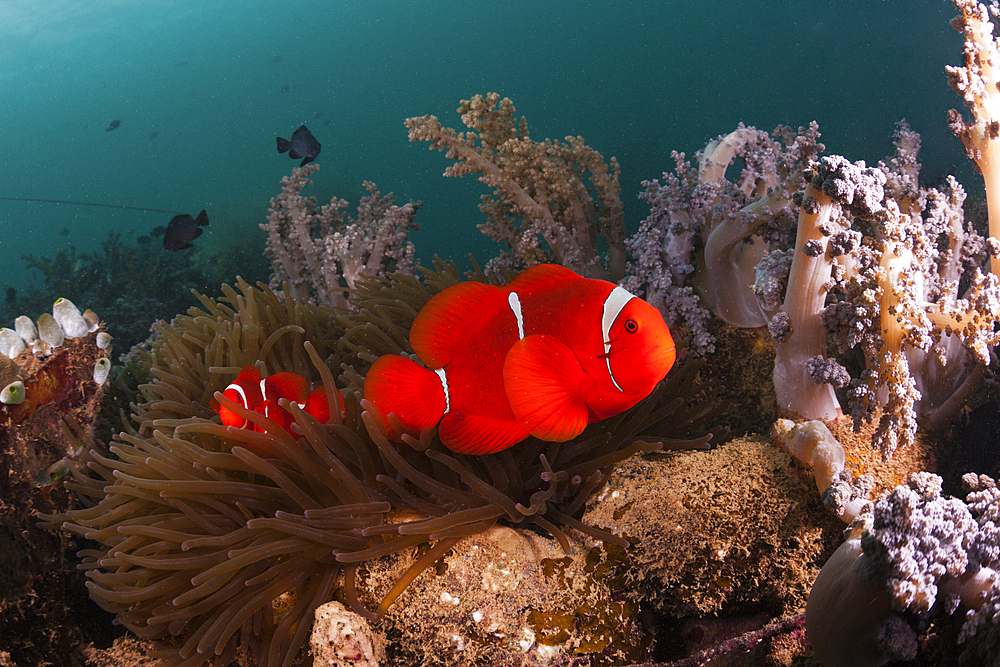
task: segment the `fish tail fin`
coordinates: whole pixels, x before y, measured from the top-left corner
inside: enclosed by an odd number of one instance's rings
[[[388,413],[394,413],[404,427],[414,433],[433,426],[441,420],[447,406],[445,394],[441,380],[436,373],[404,357],[397,355],[383,355],[373,364],[366,377],[364,384],[364,395],[379,411],[384,418]],[[389,436],[398,440],[402,434],[390,430]]]
[[[288,151],[290,147],[290,142],[287,140],[280,137],[276,138],[277,149],[279,153],[284,153]]]
[[[203,209],[197,217],[195,221],[198,226],[209,226],[209,221],[206,210]]]

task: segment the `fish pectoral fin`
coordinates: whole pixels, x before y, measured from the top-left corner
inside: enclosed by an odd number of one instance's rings
[[[452,451],[462,454],[483,455],[502,451],[528,437],[529,433],[516,422],[496,419],[469,413],[460,409],[448,413],[442,418],[438,427],[438,435],[444,445]]]
[[[589,422],[589,412],[580,390],[586,375],[576,356],[570,348],[554,337],[545,335],[532,335],[520,340],[512,347],[505,360],[503,371],[504,387],[513,412],[521,426],[532,435],[544,440],[561,442],[572,439],[581,433]]]
[[[446,408],[446,399],[440,378],[432,371],[400,355],[384,355],[375,361],[365,378],[364,387],[364,397],[375,406],[384,418],[390,413],[394,413],[402,425],[408,430],[415,432],[434,426],[441,418]],[[389,432],[389,438],[398,441],[403,433]]]
[[[322,424],[330,423],[331,411],[330,401],[324,386],[320,385],[311,391],[304,404],[303,410],[314,417]],[[338,393],[337,398],[341,399]]]

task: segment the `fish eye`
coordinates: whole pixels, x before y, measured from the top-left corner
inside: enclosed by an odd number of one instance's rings
[[[636,333],[639,329],[639,325],[637,321],[633,319],[627,319],[624,323],[624,328],[626,332],[631,333]]]

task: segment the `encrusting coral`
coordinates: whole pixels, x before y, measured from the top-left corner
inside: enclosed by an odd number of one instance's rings
[[[115,437],[108,454],[87,450],[84,471],[75,471],[70,485],[89,506],[44,519],[99,544],[81,553],[92,597],[141,638],[155,640],[165,664],[196,665],[218,654],[229,660],[240,654],[252,656],[262,665],[290,664],[309,636],[313,611],[336,594],[355,612],[371,619],[383,613],[416,576],[466,536],[482,532],[500,522],[540,526],[568,549],[565,526],[617,545],[624,539],[576,519],[588,497],[605,482],[614,464],[636,453],[669,446],[702,447],[713,435],[690,436],[714,415],[711,391],[703,404],[685,407],[685,399],[699,391],[692,366],[677,371],[651,397],[623,415],[592,426],[573,442],[548,443],[531,439],[512,450],[480,457],[454,455],[430,440],[413,447],[389,443],[378,420],[353,393],[346,393],[344,419],[335,410],[330,424],[321,424],[294,403],[286,406],[295,419],[290,431],[227,400],[220,392],[244,365],[257,364],[266,372],[293,371],[323,385],[330,396],[337,390],[331,368],[343,362],[362,373],[366,359],[392,351],[406,351],[406,331],[417,310],[442,286],[460,280],[456,269],[428,273],[426,285],[403,275],[362,283],[353,314],[313,305],[242,283],[166,325],[158,325],[159,339],[147,361],[154,380],[142,387],[143,399],[133,407],[133,427]],[[431,544],[387,591],[367,590],[360,574],[365,562],[427,543]],[[263,432],[220,426],[210,406],[213,398],[256,424]]]

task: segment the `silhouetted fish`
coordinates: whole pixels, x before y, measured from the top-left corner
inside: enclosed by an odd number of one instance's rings
[[[118,128],[121,124],[121,120],[117,119],[113,119],[110,123],[106,129],[106,133],[112,131]]]
[[[137,243],[144,245],[149,244],[151,241],[151,237],[148,235],[142,235],[136,238]]]
[[[280,92],[284,93],[289,91],[291,87],[289,84],[284,84],[280,89],[279,93]]]
[[[319,111],[315,113],[313,119],[315,120],[321,118],[323,115],[323,111]]]
[[[161,225],[156,227],[150,232],[151,236],[157,237],[163,235],[167,228]]]
[[[279,153],[283,153],[288,152],[290,157],[294,159],[304,158],[299,166],[304,166],[315,159],[319,154],[321,150],[321,145],[313,136],[304,124],[293,133],[290,140],[286,140],[280,137],[276,138],[277,149]]]
[[[283,58],[283,56],[279,54],[272,57],[270,61],[273,64],[280,63]]]
[[[60,229],[59,234],[61,236],[69,236],[70,232],[69,232],[68,228],[64,227],[65,228]]]
[[[11,286],[7,286],[5,289],[5,296],[7,303],[12,303],[16,301],[17,297],[17,293],[15,288]]]
[[[156,138],[158,137],[159,133],[158,131],[153,131],[150,136],[149,139],[151,141]]]
[[[169,223],[166,229],[162,246],[167,250],[179,250],[193,247],[190,241],[200,236],[203,231],[200,227],[207,226],[209,222],[206,211],[202,210],[196,219],[187,214],[175,216]]]

